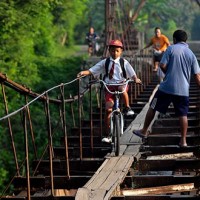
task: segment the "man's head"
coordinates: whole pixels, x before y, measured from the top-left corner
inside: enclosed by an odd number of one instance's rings
[[[111,40],[109,44],[109,51],[112,58],[115,59],[121,56],[121,55],[123,51],[123,45],[121,41],[119,40]]]
[[[154,31],[155,33],[155,35],[156,37],[160,37],[161,35],[161,29],[158,27],[156,27]]]
[[[94,32],[94,28],[92,27],[91,26],[89,30],[90,34],[93,34]]]
[[[179,42],[186,42],[188,37],[186,32],[183,30],[176,30],[173,34],[173,40],[174,44],[178,43]]]

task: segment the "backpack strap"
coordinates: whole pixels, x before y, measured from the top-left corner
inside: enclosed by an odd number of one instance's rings
[[[106,79],[104,78],[108,76],[108,70],[110,61],[110,57],[106,59],[105,64],[105,72],[106,72],[104,77],[103,80]],[[124,79],[125,77],[126,79],[126,71],[124,65],[124,60],[125,59],[121,58],[120,58],[119,62],[120,60],[120,65],[122,69]]]
[[[122,69],[124,79],[125,78],[126,79],[127,78],[126,73],[126,71],[124,65],[124,59],[122,58],[120,58],[120,65]]]
[[[108,76],[108,69],[110,61],[110,58],[107,58],[105,62],[105,72],[106,72],[103,78],[104,81],[106,79],[104,78]]]
[[[105,62],[105,72],[106,72],[105,76],[108,76],[108,69],[110,61],[110,58],[107,58]]]

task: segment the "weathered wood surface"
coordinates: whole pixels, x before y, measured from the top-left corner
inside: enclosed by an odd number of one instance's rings
[[[150,194],[153,195],[157,195],[165,193],[178,193],[195,190],[194,183],[185,183],[187,184],[170,185],[166,186],[154,187],[148,188],[144,188],[128,190],[123,190],[122,193],[123,195],[128,196],[133,196],[146,195]]]
[[[88,199],[92,200],[92,199],[96,200],[109,199],[110,197],[117,187],[123,180],[128,172],[128,171],[131,166],[133,161],[133,157],[124,155],[123,156],[107,158],[100,168],[97,171],[92,178],[88,181],[83,188],[78,189],[75,199],[78,200],[82,200],[82,199],[86,200]]]
[[[140,155],[139,150],[140,146],[142,143],[142,139],[137,136],[133,134],[133,130],[142,128],[144,121],[145,116],[147,111],[149,107],[149,103],[147,103],[143,109],[137,117],[133,121],[130,126],[126,129],[124,133],[120,139],[120,156],[116,157],[113,157],[110,155],[107,156],[104,162],[89,181],[81,188],[79,188],[75,196],[75,200],[107,200],[111,198],[118,190],[119,186],[123,181],[134,161],[139,159]],[[157,88],[156,87],[148,101],[150,102],[154,93]]]

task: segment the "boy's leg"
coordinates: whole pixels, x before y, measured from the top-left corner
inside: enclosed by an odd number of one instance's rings
[[[130,107],[129,104],[129,97],[127,92],[124,92],[123,95],[123,100],[126,107]]]
[[[186,138],[188,126],[188,121],[187,116],[183,116],[179,117],[180,126],[181,134],[181,139],[179,145],[182,146],[187,146]]]
[[[189,97],[181,96],[174,96],[173,102],[176,115],[179,116],[180,129],[181,133],[181,138],[179,144],[182,147],[187,146],[186,138],[188,126],[188,120],[187,116],[189,108]]]
[[[145,120],[143,127],[140,131],[144,136],[147,136],[147,133],[149,126],[151,123],[155,115],[155,111],[150,107],[149,108],[146,115]]]
[[[124,92],[123,95],[123,100],[125,105],[125,109],[126,115],[134,115],[134,111],[130,108],[129,101],[129,97],[127,92]]]
[[[135,132],[136,135],[140,135],[147,136],[147,132],[150,125],[153,119],[154,119],[155,113],[157,111],[165,114],[169,105],[171,101],[171,96],[158,90],[157,90],[150,104],[150,106],[148,110],[146,115],[144,124],[142,129],[141,129]]]
[[[113,108],[107,108],[107,107],[106,105],[105,119],[105,133],[106,137],[108,137],[110,133],[110,120],[112,109]]]
[[[105,113],[105,117],[104,121],[105,125],[105,136],[102,140],[102,142],[111,143],[112,140],[111,139],[109,136],[110,132],[110,120],[113,104],[114,106],[114,103],[112,99],[112,96],[108,94],[106,94],[105,99],[106,100],[105,109],[106,110]]]

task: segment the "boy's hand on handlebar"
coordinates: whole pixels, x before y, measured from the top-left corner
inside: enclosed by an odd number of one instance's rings
[[[134,78],[135,83],[140,84],[143,82],[138,78],[136,78],[135,80]]]
[[[88,70],[84,70],[86,71],[82,71],[77,74],[77,78],[81,78],[79,77],[90,75],[92,73]]]

